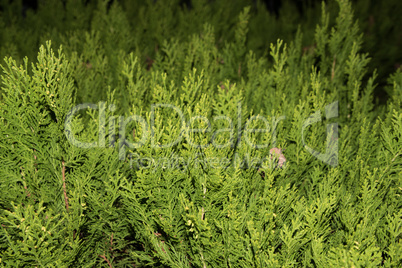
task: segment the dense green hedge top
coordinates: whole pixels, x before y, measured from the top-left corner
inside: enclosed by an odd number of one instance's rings
[[[177,1],[115,2],[109,7],[107,1],[70,1],[50,1],[22,19],[17,16],[19,2],[2,10],[0,24],[0,55],[6,56],[2,62],[0,116],[0,266],[9,267],[33,266],[56,267],[325,267],[397,267],[402,265],[402,112],[402,72],[387,73],[388,84],[382,88],[390,95],[385,106],[377,106],[374,96],[378,71],[371,71],[369,55],[361,49],[365,38],[354,19],[351,3],[341,0],[310,9],[308,20],[290,16],[296,12],[288,2],[278,18],[244,2],[192,1],[191,9],[181,7]],[[271,148],[282,148],[281,154],[274,157]],[[285,165],[271,164],[278,157]],[[298,19],[305,22],[297,27]]]

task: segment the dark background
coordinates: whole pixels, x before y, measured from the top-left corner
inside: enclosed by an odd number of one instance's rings
[[[381,1],[369,0],[351,0],[355,14],[355,18],[359,23],[360,30],[363,34],[363,42],[364,40],[362,51],[367,52],[372,59],[369,66],[368,75],[377,69],[378,75],[376,80],[378,85],[375,92],[375,96],[381,104],[385,103],[389,96],[385,88],[390,86],[387,80],[389,75],[401,68],[402,62],[402,53],[400,48],[402,47],[402,0],[385,0]],[[321,5],[322,1],[316,0],[289,0],[285,1],[279,0],[261,0],[267,10],[279,20],[280,18],[280,10],[284,7],[284,2],[293,4],[301,17],[309,15],[306,10],[317,5]],[[24,18],[29,10],[35,12],[39,4],[47,2],[50,0],[23,0],[21,14]],[[192,0],[181,0],[180,5],[188,9],[192,8]],[[257,6],[257,0],[249,0],[255,10]],[[120,0],[109,0],[109,7],[115,1]],[[327,0],[323,2],[330,2],[335,0]],[[210,2],[218,1],[220,0],[210,0]],[[14,1],[8,0],[9,4]],[[164,0],[154,0],[155,2]],[[2,8],[0,4],[0,12]]]

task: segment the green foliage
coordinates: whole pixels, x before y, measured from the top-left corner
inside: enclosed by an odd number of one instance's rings
[[[22,3],[17,1],[2,11],[0,22],[0,55],[5,56],[2,64],[0,110],[0,267],[42,266],[47,267],[285,267],[398,267],[402,265],[402,141],[402,74],[400,70],[390,75],[386,89],[390,97],[386,106],[375,107],[376,71],[369,72],[369,56],[362,51],[364,37],[354,19],[351,3],[344,0],[337,0],[337,13],[330,11],[335,3],[310,8],[311,14],[322,13],[319,24],[311,19],[298,27],[283,19],[295,9],[287,2],[278,20],[244,0],[228,5],[222,1],[193,1],[192,9],[179,5],[180,1],[115,2],[70,0],[63,4],[57,1],[40,4],[37,13],[29,12],[23,20],[16,15]],[[282,37],[274,30],[268,34],[272,40],[260,39],[255,35],[265,33],[261,23],[266,15],[273,28],[283,29]],[[286,164],[280,167],[270,152],[273,147],[285,149]],[[306,37],[314,40],[306,50]],[[340,128],[330,128],[336,122]],[[36,30],[28,35],[30,27]]]

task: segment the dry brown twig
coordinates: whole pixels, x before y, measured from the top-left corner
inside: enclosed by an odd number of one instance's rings
[[[334,78],[335,74],[335,68],[336,60],[336,56],[334,56],[334,60],[332,65],[331,76],[331,82]]]
[[[277,160],[277,164],[276,164],[275,168],[277,167],[282,168],[286,162],[287,161],[283,153],[283,151],[286,149],[276,148],[277,147],[270,149],[270,160]],[[265,173],[263,170],[259,169],[258,170],[263,178],[265,177]]]
[[[62,170],[63,186],[63,190],[65,202],[65,204],[67,212],[68,212],[69,208],[67,192],[66,193],[66,188],[65,171],[65,163],[66,162],[62,161]]]
[[[110,268],[114,268],[113,267],[109,261],[106,257],[105,255],[99,255],[99,257],[100,257],[106,261]]]
[[[202,209],[202,215],[201,219],[204,220],[205,215],[205,211],[203,206]],[[204,187],[204,191],[203,189],[204,196],[203,197],[205,200],[206,189],[205,185]]]

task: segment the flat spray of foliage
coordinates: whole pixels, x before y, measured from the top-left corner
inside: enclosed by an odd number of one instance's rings
[[[17,60],[22,51],[14,50],[2,63],[0,117],[0,267],[326,267],[400,267],[402,263],[402,73],[398,71],[390,76],[388,90],[391,97],[385,108],[376,108],[373,103],[376,73],[367,74],[368,55],[361,52],[362,36],[354,20],[350,2],[339,0],[337,17],[331,17],[326,4],[322,6],[321,20],[315,28],[314,47],[303,49],[301,29],[289,44],[279,40],[268,46],[265,54],[258,56],[248,48],[250,8],[239,10],[236,4],[218,6],[195,0],[191,10],[179,9],[173,16],[159,1],[140,7],[134,31],[128,26],[133,10],[114,3],[108,11],[106,2],[99,2],[87,17],[82,1],[67,1],[68,14],[60,14],[70,31],[49,33],[43,37],[37,58]],[[316,158],[305,146],[324,152],[327,141],[326,126],[335,122],[339,124],[336,165],[330,165]],[[272,147],[285,148],[286,164],[281,168],[257,168],[248,160],[265,158]],[[71,108],[84,102],[98,105],[98,109],[86,109],[75,115],[68,130],[65,124]],[[98,148],[79,148],[70,142],[71,135],[83,142],[98,142]],[[322,113],[322,120],[304,129],[303,125],[309,116],[318,112]],[[325,119],[327,105],[338,102],[337,117]],[[169,104],[179,108],[187,122],[183,125],[175,111],[152,104]],[[138,164],[133,159],[186,160],[172,165],[155,161]],[[124,133],[119,125],[132,114],[145,119],[128,124]],[[247,128],[263,128],[267,121],[271,131],[250,133]],[[253,148],[244,137],[256,144],[269,144],[263,148]],[[209,126],[205,120],[189,119],[196,115],[211,119]],[[124,146],[124,137],[131,143],[137,143],[136,148]],[[173,38],[165,37],[165,29],[176,32]],[[43,21],[58,14],[50,12],[42,15]],[[181,22],[195,19],[195,28]],[[184,138],[172,146],[165,146],[180,136]],[[246,120],[258,115],[268,120]],[[226,120],[211,120],[218,116],[226,116]],[[26,20],[33,19],[34,14],[28,14]],[[26,35],[28,46],[33,39]]]

